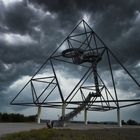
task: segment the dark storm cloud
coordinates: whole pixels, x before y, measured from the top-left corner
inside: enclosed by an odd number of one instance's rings
[[[35,1],[42,5],[48,10],[54,13],[57,13],[59,21],[65,30],[65,31],[70,30],[71,26],[75,21],[75,23],[82,18],[82,12],[86,12],[90,14],[91,16],[90,23],[93,28],[101,38],[105,41],[108,46],[112,49],[116,48],[122,57],[127,57],[127,62],[132,60],[133,62],[137,63],[138,60],[139,62],[139,51],[140,53],[139,47],[137,47],[140,43],[138,38],[139,38],[140,33],[139,32],[139,19],[138,19],[140,7],[140,1],[137,0],[135,1],[128,0],[127,2],[123,0],[116,1],[110,0],[106,1],[98,0],[86,0],[88,1],[82,0],[73,0],[69,1],[61,0],[54,0],[53,2],[50,0],[44,1],[46,0]],[[131,30],[131,29],[134,30],[129,33],[127,32]],[[92,24],[95,22],[95,23],[94,27]],[[137,18],[138,21],[135,23]],[[133,47],[131,46],[133,43]],[[135,56],[134,58],[133,60],[133,56]]]
[[[0,5],[1,3],[1,21],[2,25],[6,26],[10,32],[19,33],[23,34],[30,31],[31,27],[30,28],[30,23],[32,19],[32,16],[34,19],[33,12],[28,8],[27,7],[24,2],[18,2],[8,6],[9,7],[5,7],[4,3],[1,2]]]
[[[43,62],[53,51],[69,33],[78,22],[83,18],[85,13],[89,18],[89,24],[95,31],[104,41],[109,47],[119,58],[132,74],[140,81],[139,76],[140,70],[139,72],[140,67],[136,67],[140,61],[139,52],[140,54],[140,29],[140,0],[116,0],[118,1],[110,0],[105,1],[101,0],[26,0],[11,3],[7,6],[4,5],[4,2],[0,1],[0,80],[1,98],[6,100],[5,96],[6,92],[10,85],[15,81],[26,75],[32,75],[36,71],[37,67],[43,63]],[[130,83],[128,82],[123,86],[124,79],[120,77],[117,77],[119,82],[117,84],[119,88],[126,90]],[[115,60],[112,64],[116,65]],[[118,67],[115,68],[118,70]]]

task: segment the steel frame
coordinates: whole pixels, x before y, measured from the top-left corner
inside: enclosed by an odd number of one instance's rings
[[[66,106],[66,109],[74,109],[81,104],[85,103],[86,104],[86,109],[90,111],[107,111],[119,108],[129,107],[130,106],[140,104],[140,99],[132,99],[120,100],[118,99],[114,76],[111,62],[110,57],[113,57],[116,61],[121,67],[130,77],[139,88],[140,88],[140,84],[138,82],[127,69],[102,40],[92,29],[84,20],[81,20],[75,27],[72,31],[66,38],[59,46],[46,60],[43,64],[31,78],[27,83],[19,92],[13,99],[10,104],[12,105],[31,106],[37,107],[40,106],[45,107],[62,109],[62,106],[65,102]],[[64,97],[63,93],[61,89],[61,86],[58,80],[56,71],[55,70],[54,61],[59,61],[70,64],[69,63],[74,65],[73,60],[73,59],[70,61],[63,59],[61,51],[58,55],[59,50],[64,43],[67,42],[68,46],[68,48],[75,48],[75,46],[70,42],[72,41],[76,43],[79,43],[78,49],[83,49],[86,51],[93,51],[102,52],[102,55],[106,54],[107,56],[107,60],[111,76],[111,80],[113,85],[113,90],[115,94],[115,97],[112,96],[112,94],[107,87],[104,82],[97,70],[97,77],[100,81],[102,85],[99,85],[100,92],[104,91],[106,95],[104,96],[101,95],[100,99],[96,97],[92,97],[90,101],[86,102],[85,100],[86,98],[83,92],[83,89],[87,91],[94,91],[94,89],[96,85],[88,86],[84,86],[84,84],[89,77],[93,74],[92,64],[80,64],[81,67],[83,67],[87,68],[86,72],[83,75],[79,81],[68,95],[66,99],[64,99]],[[30,102],[23,102],[25,103],[20,102],[20,103],[16,102],[16,100],[22,93],[22,92],[30,83],[32,95],[32,101]],[[36,78],[36,75],[46,66],[48,62],[52,69],[53,75],[51,76]],[[35,87],[33,83],[35,81],[45,83],[46,83],[46,88],[39,94],[41,95],[37,95]],[[54,101],[50,101],[52,102],[47,101],[48,98],[57,87],[61,101],[58,102]],[[80,92],[82,99],[82,101],[73,101],[73,100],[75,96],[78,92]],[[80,33],[74,34],[77,29],[82,23],[84,32]],[[43,101],[40,101],[40,99],[48,89],[51,86],[53,86],[49,93],[45,96]],[[86,38],[81,41],[76,38],[81,36],[86,36]],[[90,45],[91,41],[95,42],[94,43],[94,47]],[[124,105],[119,104],[123,102],[128,104]],[[98,46],[97,40],[99,43],[103,46]],[[75,105],[75,107],[69,107],[69,105]],[[51,79],[49,82],[45,80],[49,79]],[[94,103],[100,103],[99,105]],[[113,105],[110,103],[114,103]]]

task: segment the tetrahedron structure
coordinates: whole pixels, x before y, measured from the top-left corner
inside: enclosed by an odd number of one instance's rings
[[[63,96],[61,92],[59,83],[58,82],[54,68],[51,61],[52,60],[45,62],[39,70],[27,83],[16,96],[11,103],[12,104],[20,105],[33,106],[45,106],[52,107],[53,105],[48,103],[54,101],[54,98],[57,102],[61,102],[60,103],[64,101]],[[47,103],[49,104],[46,104]]]
[[[140,99],[134,97],[136,96],[129,91],[127,92],[121,89],[122,85],[118,87],[118,84],[117,84],[119,77],[117,73],[118,71],[129,78],[124,77],[130,80],[136,89],[139,91],[140,85],[136,79],[132,75],[110,49],[84,20],[81,20],[72,31],[48,58],[38,70],[31,78],[28,82],[21,90],[11,102],[12,105],[19,105],[49,107],[58,108],[62,109],[62,115],[59,119],[62,123],[71,119],[76,115],[83,110],[96,111],[107,111],[117,109],[119,115],[119,109],[125,107],[138,104],[140,103]],[[67,78],[76,79],[73,85],[69,85],[63,82],[64,77]],[[65,109],[72,110],[67,114],[65,114]],[[65,87],[66,84],[69,87]],[[29,96],[25,96],[26,93]],[[27,98],[29,100],[27,103]]]

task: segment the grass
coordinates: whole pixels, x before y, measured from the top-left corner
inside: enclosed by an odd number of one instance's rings
[[[1,140],[140,140],[140,129],[120,129],[105,129],[87,130],[79,130],[61,129],[48,129],[44,128],[42,129],[37,130],[33,130],[26,132],[20,132],[12,134],[9,134],[2,137]]]

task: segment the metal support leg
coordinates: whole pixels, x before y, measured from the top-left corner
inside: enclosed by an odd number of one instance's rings
[[[40,120],[41,112],[41,106],[38,107],[37,118],[37,123],[40,124]]]
[[[85,125],[87,125],[87,109],[85,109],[84,112],[84,117]]]
[[[117,114],[118,126],[121,127],[122,127],[120,115],[120,108],[117,108]]]

